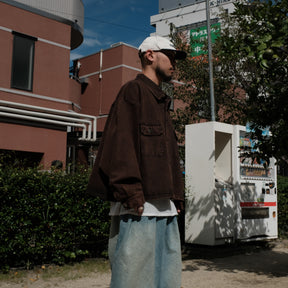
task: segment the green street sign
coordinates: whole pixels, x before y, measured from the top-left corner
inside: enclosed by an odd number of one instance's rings
[[[208,35],[207,30],[207,26],[203,26],[195,29],[191,29],[190,32],[190,40],[192,51],[191,56],[193,56],[193,57],[208,53],[207,51],[203,49],[204,44],[203,43],[204,40],[207,39]],[[221,27],[220,23],[216,23],[211,25],[211,39],[212,43],[214,43],[216,39],[216,38],[220,36],[221,28]]]

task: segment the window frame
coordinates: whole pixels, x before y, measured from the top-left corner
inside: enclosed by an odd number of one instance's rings
[[[34,64],[35,52],[35,43],[37,40],[37,38],[24,34],[12,30],[13,38],[13,45],[12,58],[11,81],[11,88],[28,91],[33,91]],[[23,55],[22,51],[19,51],[23,48],[16,39],[28,40],[30,45],[27,49],[26,55]],[[24,71],[28,71],[27,79],[23,80],[23,83],[19,83],[19,74],[22,72],[19,72],[19,66],[22,70],[24,66]],[[24,62],[28,63],[19,63],[19,54],[22,57],[27,57]]]

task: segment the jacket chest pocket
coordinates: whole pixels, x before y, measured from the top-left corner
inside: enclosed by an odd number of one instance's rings
[[[165,149],[164,134],[163,127],[159,124],[141,124],[140,126],[141,150],[141,154],[146,156],[153,157],[162,157],[164,154]]]

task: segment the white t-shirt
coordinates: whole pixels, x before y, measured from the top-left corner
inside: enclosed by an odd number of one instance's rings
[[[177,210],[174,203],[169,199],[156,199],[158,200],[153,200],[144,203],[144,210],[142,216],[148,216],[165,217],[178,215]],[[127,214],[138,215],[134,210],[135,209],[128,209],[130,210],[125,209],[121,203],[119,202],[111,202],[110,212],[109,215],[112,216],[118,216]]]

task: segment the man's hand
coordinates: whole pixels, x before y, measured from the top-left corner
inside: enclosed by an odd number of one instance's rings
[[[140,217],[143,213],[144,209],[144,208],[145,207],[141,206],[136,209],[138,210],[134,212],[137,212]]]
[[[145,201],[144,197],[142,193],[134,193],[136,194],[131,194],[131,196],[126,198],[121,201],[121,199],[117,199],[115,196],[115,199],[121,202],[124,208],[128,210],[132,209],[137,215],[141,216],[143,213],[144,209],[144,205]]]
[[[140,207],[134,208],[134,211],[140,216],[143,214],[144,208],[143,206],[138,206]],[[125,209],[129,210],[130,209],[126,203],[124,203],[123,206]]]
[[[184,202],[183,201],[175,200],[174,203],[176,207],[178,214],[179,214],[184,211]]]

